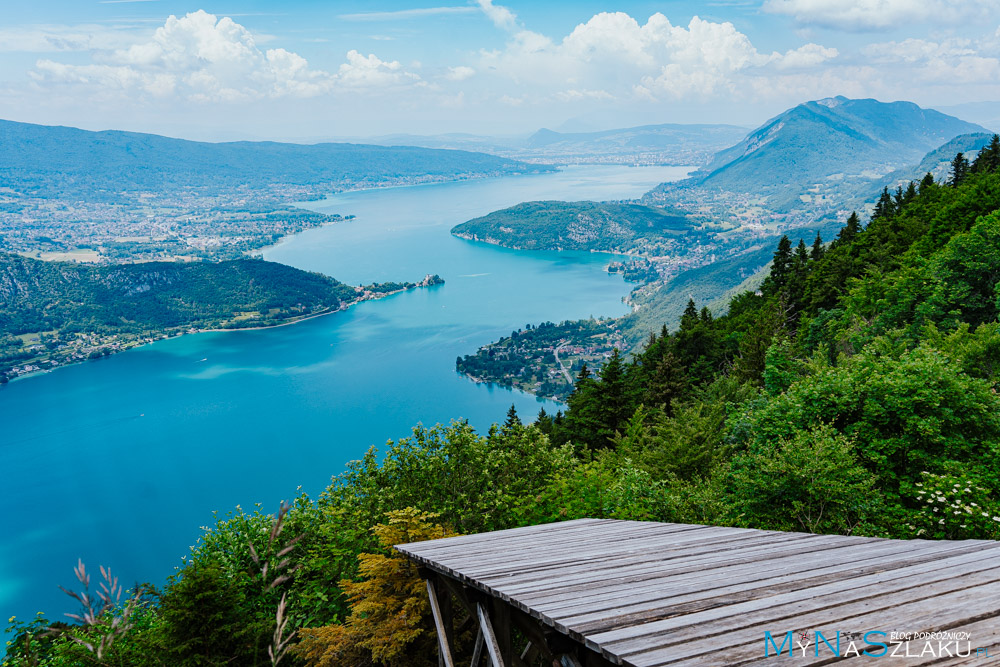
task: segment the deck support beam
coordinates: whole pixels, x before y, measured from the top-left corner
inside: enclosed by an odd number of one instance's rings
[[[502,649],[495,632],[488,613],[486,611],[484,605],[480,603],[477,606],[477,613],[480,624],[480,628],[491,663],[491,667],[505,667],[506,663],[504,661],[502,653]]]
[[[418,574],[425,579],[438,641],[440,667],[456,667],[455,635],[452,605],[454,599],[470,615],[459,629],[459,633],[469,628],[470,624],[476,627],[476,637],[472,653],[471,667],[480,667],[486,655],[488,667],[526,667],[539,657],[555,667],[611,667],[615,664],[603,656],[561,634],[523,611],[500,599],[486,595],[445,574],[421,567]],[[513,641],[515,631],[527,641],[522,651],[515,651]]]
[[[439,658],[439,666],[444,667],[455,667],[451,649],[451,621],[450,596],[447,605],[447,610],[443,609],[434,581],[428,577],[426,583],[432,614],[434,621],[438,640]]]

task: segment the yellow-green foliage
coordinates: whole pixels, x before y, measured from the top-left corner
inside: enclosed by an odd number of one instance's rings
[[[359,581],[341,581],[341,586],[350,604],[350,613],[344,623],[300,630],[301,642],[293,651],[311,667],[357,667],[380,664],[390,667],[418,667],[435,665],[433,647],[435,638],[426,589],[413,562],[392,550],[392,545],[454,536],[454,532],[433,522],[437,515],[409,508],[388,513],[386,523],[377,526],[372,530],[385,553],[364,553],[359,555]]]

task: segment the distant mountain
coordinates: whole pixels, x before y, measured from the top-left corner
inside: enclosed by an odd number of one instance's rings
[[[671,149],[688,150],[717,150],[743,138],[746,134],[747,128],[730,125],[690,124],[660,124],[585,133],[563,133],[543,128],[527,139],[525,146],[530,149],[544,149],[551,152],[574,153],[598,152],[603,153],[630,153],[646,151],[662,151]]]
[[[916,163],[929,151],[958,135],[988,131],[981,126],[908,102],[883,103],[872,99],[851,100],[844,97],[835,97],[801,104],[771,119],[734,146],[718,153],[710,163],[691,178],[690,183],[704,187],[743,192],[775,192],[808,184],[840,180],[851,177],[877,178],[906,165]]]
[[[516,159],[562,163],[630,163],[692,165],[704,164],[719,150],[743,138],[748,128],[728,125],[692,124],[660,124],[600,131],[566,133],[543,128],[529,136],[492,137],[481,135],[454,133],[427,136],[400,134],[378,137],[367,140],[380,145],[406,145],[480,151]]]
[[[974,102],[948,106],[940,106],[934,107],[939,111],[980,124],[994,132],[1000,132],[1000,101],[987,101],[983,102]]]
[[[98,199],[125,192],[195,189],[224,190],[238,187],[263,188],[279,185],[322,187],[332,190],[402,182],[444,180],[454,178],[545,171],[551,168],[475,152],[410,147],[328,143],[311,145],[258,142],[205,143],[130,132],[113,131],[93,132],[73,128],[0,121],[0,182],[18,192],[43,197]]]
[[[926,154],[916,166],[905,167],[890,174],[887,180],[890,186],[897,183],[904,184],[911,180],[920,180],[925,174],[931,173],[937,181],[947,180],[950,176],[951,163],[959,151],[963,153],[968,160],[972,161],[981,149],[990,143],[993,133],[972,133],[957,136],[935,149]]]

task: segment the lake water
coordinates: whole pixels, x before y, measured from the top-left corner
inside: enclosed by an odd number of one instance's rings
[[[512,402],[524,418],[558,406],[519,392],[477,384],[454,372],[455,358],[529,323],[625,313],[626,283],[604,271],[607,255],[511,251],[451,237],[449,228],[468,219],[522,201],[540,199],[582,200],[635,197],[662,181],[681,178],[686,168],[572,167],[552,174],[348,193],[302,206],[321,211],[357,215],[357,219],[304,232],[264,252],[267,259],[329,274],[350,284],[418,280],[428,273],[441,274],[446,285],[415,290],[294,325],[257,331],[203,333],[162,341],[101,360],[18,380],[0,389],[0,617],[29,617],[42,610],[54,621],[76,608],[56,587],[75,585],[71,569],[80,557],[96,572],[98,563],[110,566],[126,581],[164,582],[216,511],[260,502],[271,512],[300,487],[314,496],[350,461],[372,446],[407,435],[412,427],[464,418],[480,430],[501,419]]]

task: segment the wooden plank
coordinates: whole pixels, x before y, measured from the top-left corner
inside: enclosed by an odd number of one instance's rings
[[[938,595],[952,592],[961,585],[959,578],[964,577],[962,568],[971,568],[967,572],[968,576],[982,575],[981,579],[988,582],[996,574],[995,567],[988,561],[981,561],[978,565],[960,564],[953,567],[944,575],[933,581],[896,579],[889,581],[874,581],[862,586],[828,590],[814,598],[806,596],[781,596],[713,609],[706,612],[672,617],[659,626],[655,633],[632,637],[617,644],[610,642],[600,643],[596,634],[590,635],[592,641],[599,642],[602,649],[624,656],[655,646],[663,646],[685,642],[697,641],[705,637],[738,631],[749,623],[774,622],[784,619],[793,619],[825,609],[836,609],[836,613],[848,613],[852,608],[851,603],[871,606],[884,603],[879,599],[890,594],[901,600],[923,598],[930,594]]]
[[[687,539],[675,539],[667,542],[658,536],[651,537],[641,544],[625,541],[618,549],[613,545],[602,545],[597,548],[576,545],[564,551],[549,550],[547,546],[539,547],[547,552],[543,556],[535,552],[533,557],[507,558],[502,554],[489,562],[471,563],[461,569],[464,575],[486,581],[498,576],[507,576],[515,570],[521,579],[547,579],[551,572],[567,567],[577,567],[586,562],[598,563],[608,567],[643,561],[662,561],[700,557],[718,557],[757,546],[763,553],[770,549],[779,549],[786,544],[823,544],[823,539],[805,539],[799,536],[761,536],[741,534],[718,533],[713,536],[694,536]],[[448,559],[440,559],[437,563],[454,567],[457,563]]]
[[[900,553],[907,551],[907,546],[889,544],[871,548],[861,545],[849,545],[841,547],[833,545],[829,548],[804,558],[789,556],[781,556],[762,561],[728,565],[714,569],[711,574],[703,570],[699,574],[704,577],[723,577],[774,571],[779,572],[800,569],[804,563],[811,566],[821,563],[831,563],[854,557],[863,558],[866,553],[879,552],[883,549]],[[550,578],[548,586],[566,589],[570,586],[576,586],[577,591],[607,579],[609,575],[603,571],[584,570],[579,572],[573,571],[565,576]],[[634,576],[660,572],[664,570],[664,564],[654,562],[616,568],[612,578],[616,580]],[[505,595],[512,596],[538,588],[538,581],[523,584],[515,583],[494,584],[493,588],[500,591]]]
[[[843,563],[844,552],[829,550],[830,544],[823,544],[818,548],[808,551],[793,550],[777,552],[769,559],[743,558],[737,553],[725,559],[702,559],[672,563],[664,563],[664,567],[634,570],[622,568],[615,570],[615,574],[599,580],[588,580],[576,585],[553,585],[548,589],[549,595],[536,595],[529,591],[519,597],[541,610],[554,610],[559,607],[558,602],[577,592],[584,594],[586,598],[599,598],[614,594],[628,595],[641,584],[660,591],[665,584],[677,585],[690,582],[694,584],[704,582],[701,589],[722,586],[734,578],[744,582],[780,576],[790,563],[813,567],[825,562]],[[893,561],[908,551],[903,545],[888,545],[873,549],[867,549],[858,561],[874,559],[888,553]],[[499,586],[504,592],[521,593],[504,586]],[[552,601],[557,601],[557,606],[551,607]]]
[[[486,572],[478,572],[473,568],[487,568],[491,563],[502,565],[508,570],[516,566],[534,566],[547,562],[557,563],[591,555],[606,555],[610,552],[627,553],[638,549],[645,544],[663,549],[674,549],[686,542],[702,542],[710,537],[725,537],[736,539],[749,536],[738,529],[716,528],[706,528],[697,530],[678,531],[670,530],[661,535],[645,529],[616,530],[612,532],[602,530],[599,539],[593,531],[578,531],[571,539],[528,541],[513,544],[501,542],[481,545],[478,552],[466,547],[447,553],[433,555],[434,562],[451,567],[460,567],[467,576],[477,576]]]
[[[875,585],[887,589],[892,589],[896,586],[917,586],[954,577],[960,577],[963,573],[996,567],[997,561],[981,551],[975,551],[962,557],[929,560],[914,566],[886,569],[874,574],[857,577],[839,577],[833,582],[821,585],[812,585],[788,592],[776,594],[771,590],[756,595],[752,601],[731,601],[723,595],[722,602],[726,614],[740,614],[750,610],[755,611],[763,606],[774,606],[802,599],[808,599],[820,604],[822,596],[848,589],[854,591]],[[670,616],[678,616],[675,598],[666,597],[627,605],[599,608],[579,615],[553,616],[561,623],[581,633],[591,632],[593,624],[600,622],[607,626],[612,616],[616,624],[636,625],[654,620],[647,612],[670,612]],[[690,611],[684,617],[696,617]]]
[[[923,597],[915,597],[913,593],[882,596],[815,612],[780,619],[755,616],[744,620],[743,627],[727,631],[719,629],[720,634],[690,633],[680,636],[670,635],[670,646],[661,646],[633,653],[631,648],[623,648],[626,661],[638,667],[651,667],[663,665],[705,666],[722,664],[737,665],[760,660],[763,656],[763,632],[784,629],[786,625],[799,629],[833,628],[833,623],[846,630],[876,627],[886,631],[927,631],[936,627],[954,627],[963,623],[972,623],[997,614],[996,600],[1000,598],[1000,570],[978,573],[966,578],[967,588],[942,594],[931,591],[920,592]],[[719,651],[720,645],[726,647],[724,655]],[[781,629],[774,626],[778,621],[782,621]]]

